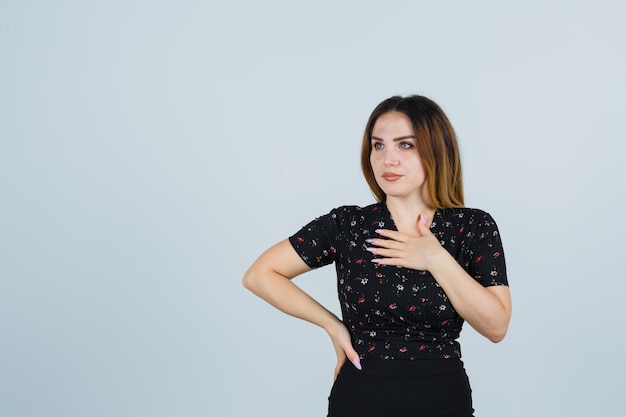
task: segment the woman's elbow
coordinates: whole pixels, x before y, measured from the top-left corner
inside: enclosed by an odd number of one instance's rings
[[[502,341],[505,337],[506,333],[506,329],[505,331],[493,333],[485,336],[493,343],[498,343]]]
[[[258,280],[256,279],[256,275],[253,269],[253,267],[252,267],[247,270],[242,279],[242,285],[247,289],[253,292]]]
[[[493,343],[498,343],[502,341],[505,337],[507,333],[508,327],[508,320],[507,323],[497,325],[482,334],[487,338],[487,339]]]
[[[509,316],[494,315],[488,319],[484,319],[481,321],[473,324],[477,325],[472,325],[480,334],[493,343],[500,343],[505,337],[508,330],[509,320]]]
[[[265,264],[258,262],[253,263],[242,278],[242,285],[254,294],[259,295],[263,292],[267,291],[268,287],[271,286],[272,279],[275,274],[275,272]]]
[[[249,279],[248,281],[247,275],[244,275],[242,279],[242,283],[243,287],[249,290],[250,290],[249,283]]]

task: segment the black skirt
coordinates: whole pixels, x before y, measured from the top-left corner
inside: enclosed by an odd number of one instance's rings
[[[333,386],[329,398],[329,417],[472,417],[473,413],[470,384],[461,359],[443,359],[441,360],[361,360],[362,370],[358,370],[348,361],[344,365]]]

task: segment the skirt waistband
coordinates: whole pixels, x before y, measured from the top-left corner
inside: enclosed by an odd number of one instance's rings
[[[459,358],[452,358],[448,359],[418,360],[395,360],[373,359],[361,359],[362,370],[357,370],[351,362],[347,361],[342,367],[341,372],[352,373],[356,373],[375,376],[391,376],[395,378],[404,376],[409,377],[439,375],[451,372],[457,372],[464,369],[463,361]]]

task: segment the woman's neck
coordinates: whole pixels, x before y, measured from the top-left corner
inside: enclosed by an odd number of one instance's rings
[[[387,197],[385,203],[398,230],[404,233],[413,234],[415,233],[420,214],[424,216],[428,225],[431,223],[436,210],[432,205],[427,203],[420,199],[408,200],[410,199],[391,198]]]

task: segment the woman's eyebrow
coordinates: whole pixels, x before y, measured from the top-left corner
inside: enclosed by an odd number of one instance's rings
[[[395,142],[407,139],[415,139],[415,136],[413,135],[406,135],[408,136],[403,136],[391,139]],[[375,136],[372,136],[371,139],[374,140],[379,141],[383,141],[383,139]]]

